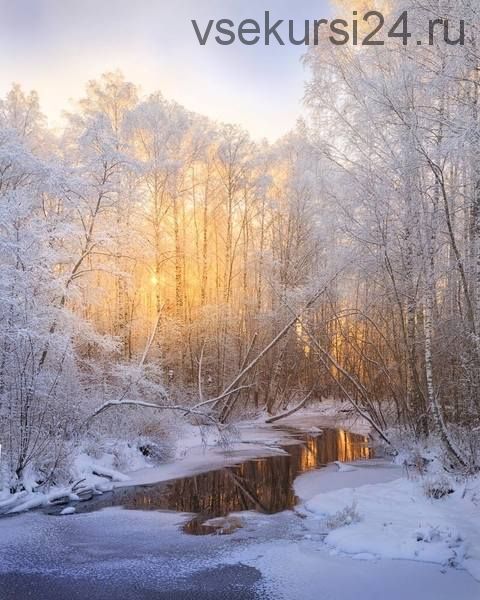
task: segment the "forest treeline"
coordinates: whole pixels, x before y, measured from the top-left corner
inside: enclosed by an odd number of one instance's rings
[[[164,421],[169,405],[180,415],[225,423],[265,410],[273,415],[306,398],[311,405],[329,396],[342,399],[370,421],[377,433],[393,446],[392,427],[413,438],[440,440],[452,461],[469,470],[478,464],[480,428],[480,210],[479,113],[480,65],[477,44],[479,9],[472,0],[395,2],[395,10],[407,6],[411,29],[438,14],[468,19],[470,34],[468,46],[404,46],[395,39],[378,48],[336,47],[327,42],[307,51],[306,115],[291,133],[275,143],[253,141],[241,127],[216,123],[164,98],[160,92],[146,97],[118,71],[89,82],[84,96],[66,116],[63,131],[49,129],[36,92],[27,93],[15,84],[0,105],[0,435],[3,477],[18,482],[31,470],[50,482],[60,476],[68,445],[93,430],[127,436],[146,435]]]

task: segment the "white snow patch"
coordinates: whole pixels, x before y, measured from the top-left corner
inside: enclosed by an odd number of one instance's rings
[[[259,569],[263,577],[259,585],[259,595],[280,600],[409,600],[475,600],[479,598],[480,586],[464,572],[453,569],[445,570],[437,565],[408,561],[381,560],[369,553],[358,553],[355,557],[341,556],[334,552],[329,553],[313,539],[306,539],[296,542],[280,539],[261,544],[255,544],[239,550],[227,559],[230,564],[242,563]]]
[[[99,459],[92,459],[88,454],[82,453],[75,458],[74,465],[74,472],[79,479],[85,478],[88,483],[95,483],[103,477],[113,481],[124,482],[129,480],[128,476],[113,468],[114,457],[113,455],[104,453]]]
[[[75,507],[71,506],[64,508],[60,513],[60,515],[70,515],[75,513],[76,511]]]
[[[355,470],[339,471],[335,464],[331,464],[324,468],[305,473],[296,478],[294,482],[294,490],[296,495],[304,502],[316,496],[319,492],[327,492],[344,488],[358,487],[366,484],[385,483],[400,478],[403,472],[403,469],[384,460],[373,459],[366,461],[356,461],[351,464],[355,465]]]

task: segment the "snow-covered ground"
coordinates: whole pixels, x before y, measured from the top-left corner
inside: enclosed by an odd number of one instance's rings
[[[73,599],[88,596],[91,600],[107,597],[129,600],[137,597],[140,590],[143,598],[176,597],[214,600],[227,597],[233,588],[238,598],[270,600],[384,600],[451,600],[477,600],[480,596],[480,480],[454,485],[455,492],[437,500],[424,495],[430,476],[422,478],[384,460],[338,463],[299,476],[294,485],[300,504],[293,510],[269,516],[251,512],[234,515],[242,526],[229,536],[190,536],[180,530],[188,514],[108,509],[79,515],[70,510],[58,518],[35,512],[0,520],[0,600],[16,600],[23,597]],[[160,481],[283,451],[278,447],[296,441],[292,428],[307,431],[324,427],[347,426],[349,417],[308,412],[296,414],[278,424],[280,429],[265,424],[263,419],[241,425],[226,454],[214,434],[203,440],[198,430],[185,426],[174,461],[154,468],[133,460],[126,463],[143,468],[119,474],[108,453],[93,459],[80,453],[75,465],[79,472],[98,478],[102,472],[112,477],[111,486]],[[364,424],[356,423],[357,431],[365,432]]]
[[[353,470],[342,469],[339,473],[336,465],[302,475],[295,481],[295,490],[301,501],[299,509],[310,531],[325,538],[325,543],[332,553],[344,553],[359,559],[372,560],[379,558],[406,559],[465,569],[480,582],[480,478],[473,479],[468,483],[457,484],[451,481],[453,492],[437,499],[427,496],[424,489],[433,486],[438,477],[413,475],[407,476],[403,469],[378,461],[356,462]]]
[[[150,511],[130,511],[114,508],[91,513],[60,517],[29,513],[0,521],[0,599],[5,600],[20,600],[31,597],[37,600],[74,600],[87,597],[91,600],[129,600],[144,599],[224,600],[232,598],[254,600],[403,600],[479,600],[480,585],[465,571],[418,562],[383,559],[362,561],[330,552],[319,535],[311,531],[307,519],[300,518],[290,511],[268,516],[252,512],[240,514],[244,526],[231,535],[193,536],[182,533],[180,527],[187,517],[181,514]]]

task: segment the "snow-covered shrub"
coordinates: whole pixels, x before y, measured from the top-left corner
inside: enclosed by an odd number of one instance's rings
[[[356,503],[354,502],[351,504],[346,506],[341,510],[333,514],[328,516],[324,521],[324,525],[328,530],[332,530],[340,528],[361,521],[361,516],[357,510]]]
[[[241,435],[239,430],[234,423],[230,423],[222,426],[218,428],[215,426],[215,435],[217,439],[217,443],[222,449],[228,450],[233,444],[241,439]],[[208,438],[208,433],[206,430],[203,435],[205,438],[205,443]]]
[[[414,533],[416,542],[420,545],[430,545],[444,548],[448,552],[448,557],[445,563],[452,568],[456,568],[461,565],[465,557],[465,541],[463,537],[456,528],[426,525],[417,529]]]
[[[395,463],[403,467],[408,478],[415,478],[424,476],[427,472],[434,458],[430,449],[420,442],[406,435],[402,436],[399,429],[393,438],[398,449],[398,453],[395,459]]]
[[[454,492],[454,488],[448,478],[441,474],[428,477],[424,480],[423,485],[423,490],[426,496],[433,499],[440,499]]]
[[[142,406],[141,403],[166,406],[176,403],[168,395],[163,384],[162,373],[158,366],[149,364],[141,365],[122,362],[116,365],[106,366],[102,372],[98,374],[98,368],[92,367],[89,376],[89,381],[93,389],[97,385],[95,397],[90,400],[90,414],[98,413],[95,417],[89,420],[86,427],[86,435],[102,450],[107,440],[114,439],[139,451],[156,462],[162,462],[170,458],[173,454],[178,431],[179,416],[178,412]],[[96,384],[99,379],[102,383],[100,387]],[[112,403],[104,410],[97,410]],[[122,407],[121,402],[125,403]]]
[[[449,433],[453,442],[458,449],[465,461],[466,465],[464,470],[468,473],[474,473],[480,471],[480,425],[477,421],[473,421],[473,426],[469,427],[463,427],[452,425],[449,426]]]

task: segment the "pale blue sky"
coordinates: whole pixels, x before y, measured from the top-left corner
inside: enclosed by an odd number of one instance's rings
[[[237,43],[232,46],[221,46],[211,43],[203,47],[198,44],[190,20],[197,19],[199,24],[206,25],[209,19],[229,18],[238,22],[244,18],[255,18],[262,23],[265,10],[270,10],[272,17],[298,20],[301,28],[303,18],[314,19],[329,16],[328,0],[17,0],[0,0],[0,94],[4,94],[14,80],[28,89],[38,89],[43,107],[53,124],[59,123],[60,110],[68,107],[68,100],[80,96],[86,81],[109,69],[119,68],[146,93],[159,89],[169,98],[174,99],[191,109],[224,121],[237,122],[248,128],[255,137],[267,136],[272,140],[291,128],[300,112],[305,74],[300,61],[305,46],[245,46]]]

